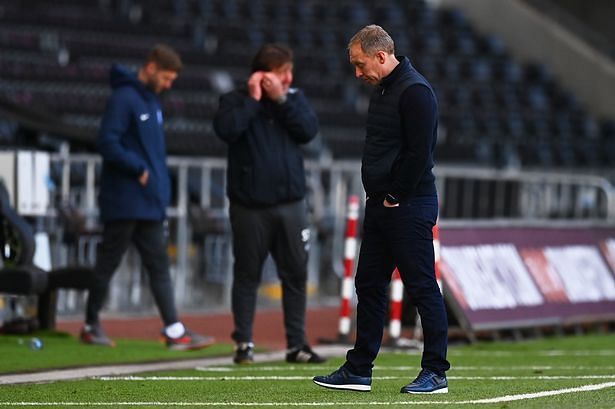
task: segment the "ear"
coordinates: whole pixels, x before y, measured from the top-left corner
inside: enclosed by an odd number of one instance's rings
[[[149,75],[151,75],[155,74],[158,68],[157,64],[155,62],[151,61],[147,63],[146,62],[145,68],[144,66],[145,72]]]
[[[387,54],[383,51],[378,51],[376,55],[376,57],[378,61],[380,64],[384,64],[386,62],[387,58]]]

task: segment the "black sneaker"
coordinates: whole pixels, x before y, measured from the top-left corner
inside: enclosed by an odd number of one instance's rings
[[[422,394],[435,394],[448,393],[448,383],[446,377],[437,375],[436,373],[427,369],[422,369],[416,379],[407,385],[401,388],[400,393]]]
[[[175,338],[167,336],[163,330],[162,334],[165,342],[168,348],[172,350],[184,351],[189,350],[197,350],[202,349],[211,345],[214,343],[214,338],[210,336],[199,335],[186,330],[182,336]]]
[[[80,339],[82,343],[87,344],[103,346],[112,347],[116,346],[115,342],[107,336],[100,325],[92,325],[86,324],[81,331],[80,335]]]
[[[318,385],[328,388],[335,389],[348,390],[366,392],[371,391],[372,378],[370,377],[355,375],[348,371],[344,366],[329,375],[323,376],[316,376],[313,378],[313,382]]]
[[[314,352],[308,345],[304,345],[299,347],[289,350],[286,355],[286,361],[290,363],[322,363],[326,362],[326,358],[322,357]]]
[[[251,342],[241,342],[236,345],[235,350],[235,354],[233,359],[234,363],[239,364],[250,364],[254,363],[254,344]]]

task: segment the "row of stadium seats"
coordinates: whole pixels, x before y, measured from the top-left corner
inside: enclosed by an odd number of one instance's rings
[[[219,94],[244,82],[249,72],[249,61],[258,46],[267,40],[288,42],[296,51],[296,85],[304,89],[318,113],[324,142],[336,157],[355,157],[360,155],[360,139],[365,134],[362,127],[371,89],[355,80],[345,50],[348,39],[362,24],[377,21],[392,33],[399,53],[410,55],[413,62],[433,83],[439,98],[441,118],[438,159],[444,161],[477,162],[494,165],[607,167],[615,161],[613,121],[595,119],[541,64],[522,65],[514,61],[497,38],[478,34],[459,11],[434,9],[422,0],[387,0],[383,2],[307,0],[289,2],[270,0],[157,0],[149,2],[128,0],[87,3],[76,0],[60,0],[51,10],[43,0],[27,0],[3,5],[0,15],[0,94],[13,101],[57,114],[70,124],[88,130],[94,136],[109,90],[107,82],[109,66],[113,61],[136,66],[152,43],[164,41],[178,49],[187,65],[172,92],[164,98],[170,152],[215,155],[224,154],[224,147],[212,132],[211,122]]]

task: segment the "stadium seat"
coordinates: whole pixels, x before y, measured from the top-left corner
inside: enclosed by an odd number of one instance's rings
[[[510,56],[502,40],[492,35],[480,34],[463,13],[453,8],[438,8],[423,0],[344,1],[306,0],[283,2],[268,0],[153,0],[144,8],[140,2],[81,2],[77,0],[64,0],[50,9],[44,0],[3,3],[0,30],[0,92],[14,102],[54,113],[71,125],[95,135],[108,93],[108,72],[111,62],[117,62],[135,67],[152,43],[161,41],[171,44],[181,53],[186,67],[169,96],[163,99],[168,120],[169,154],[223,155],[224,151],[211,130],[210,122],[222,89],[214,86],[211,78],[216,71],[225,71],[234,86],[246,81],[253,52],[263,43],[269,41],[288,42],[296,53],[296,86],[304,88],[317,109],[326,144],[337,147],[348,146],[343,136],[362,132],[357,110],[348,107],[362,107],[372,91],[369,87],[347,88],[346,81],[354,81],[346,51],[347,41],[360,25],[378,21],[394,36],[398,53],[407,55],[437,89],[442,117],[440,123],[451,137],[462,134],[466,144],[470,141],[466,111],[475,118],[477,133],[490,140],[509,136],[523,158],[528,154],[538,166],[550,166],[547,152],[555,152],[553,158],[568,158],[554,161],[579,166],[609,165],[607,144],[611,143],[591,114],[583,110],[579,101],[554,78],[548,67],[538,62],[522,64]],[[475,157],[475,150],[450,150],[451,160],[471,163]],[[573,148],[557,146],[552,140],[562,138]],[[333,149],[333,155],[348,157],[348,151]],[[594,148],[599,151],[598,159],[588,153]],[[455,129],[460,117],[464,118],[461,129]],[[13,141],[0,131],[0,140]],[[191,141],[198,141],[194,149],[187,149]],[[340,104],[347,108],[330,109]],[[485,117],[498,119],[485,121]]]
[[[53,328],[55,324],[55,299],[49,294],[60,288],[87,289],[91,280],[92,270],[86,267],[65,267],[47,272],[34,265],[35,244],[34,235],[31,227],[25,219],[18,215],[11,205],[9,194],[3,182],[0,180],[0,240],[2,263],[0,270],[0,293],[5,293],[21,295],[39,295],[38,315],[39,327],[45,329]]]

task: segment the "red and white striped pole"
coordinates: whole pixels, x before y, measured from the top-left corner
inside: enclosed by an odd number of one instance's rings
[[[441,249],[439,235],[439,227],[436,223],[432,229],[433,237],[434,256],[435,264],[435,274],[437,283],[441,293],[442,293],[442,283],[440,266],[441,254]]]
[[[393,273],[391,285],[390,306],[389,335],[389,337],[393,340],[400,338],[401,332],[402,305],[404,288],[398,269],[396,267]]]
[[[389,334],[391,341],[395,343],[399,338],[401,334],[401,323],[402,307],[404,288],[397,267],[393,274],[391,286],[390,309]],[[432,229],[433,238],[435,277],[441,293],[442,291],[442,284],[440,266],[440,258],[441,256],[439,234],[439,227],[436,223]],[[419,315],[417,314],[414,336],[415,340],[422,338],[422,328]]]
[[[344,275],[341,287],[341,307],[339,325],[338,331],[340,340],[346,340],[349,336],[351,325],[350,313],[353,290],[353,281],[354,265],[357,249],[358,220],[359,214],[359,198],[356,194],[349,197],[347,220],[347,224],[345,236],[344,255]]]

